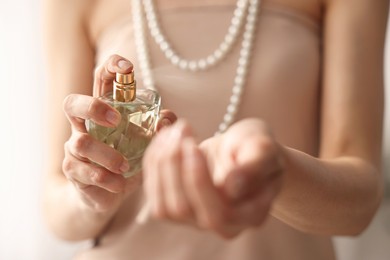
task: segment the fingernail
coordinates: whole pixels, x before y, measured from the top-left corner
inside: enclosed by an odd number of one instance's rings
[[[120,118],[119,114],[113,111],[110,110],[106,112],[106,120],[110,123],[114,125],[115,125],[119,122]]]
[[[120,60],[118,63],[118,67],[124,70],[125,70],[129,69],[132,65],[129,61],[125,60]]]
[[[228,179],[226,190],[227,188],[227,193],[230,198],[234,200],[236,200],[240,199],[245,195],[247,186],[247,181],[245,177],[241,175],[237,175],[235,176],[229,180]]]
[[[164,117],[161,121],[161,125],[164,127],[172,125],[172,123],[169,119],[165,118]]]
[[[129,165],[127,161],[128,160],[124,160],[121,165],[120,167],[120,171],[124,173],[125,172],[129,170]]]

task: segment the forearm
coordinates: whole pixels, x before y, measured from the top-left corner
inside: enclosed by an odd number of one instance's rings
[[[272,214],[276,217],[298,229],[306,232],[333,235],[355,235],[363,231],[374,215],[382,197],[382,188],[380,174],[377,169],[363,160],[355,157],[345,157],[329,160],[318,159],[308,155],[292,149],[284,148],[286,168],[284,188],[274,204]]]
[[[106,212],[98,212],[86,206],[82,199],[80,194],[76,189],[73,184],[64,178],[54,177],[50,177],[45,186],[44,205],[46,219],[49,226],[54,233],[62,239],[73,241],[91,239],[96,237],[101,233],[116,211],[116,208]]]

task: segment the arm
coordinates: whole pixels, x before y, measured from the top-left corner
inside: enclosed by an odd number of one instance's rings
[[[44,200],[45,213],[48,224],[57,235],[67,240],[77,240],[95,238],[100,234],[127,197],[140,186],[141,174],[125,179],[121,174],[131,167],[124,156],[111,147],[92,138],[87,132],[85,125],[85,119],[89,119],[102,126],[113,127],[120,121],[120,114],[115,109],[98,99],[91,96],[93,88],[96,97],[112,90],[112,83],[116,72],[123,73],[129,73],[132,69],[132,64],[124,58],[117,55],[113,55],[93,73],[94,67],[94,50],[88,35],[87,21],[93,6],[87,1],[47,1],[46,6],[47,43],[50,85],[48,91],[49,106],[48,123],[48,141],[47,166],[45,179]],[[157,126],[157,130],[175,121],[177,117],[168,110],[162,110],[160,117],[160,122]]]
[[[44,206],[46,218],[51,229],[60,237],[73,240],[92,238],[100,233],[115,211],[107,212],[97,212],[85,207],[78,190],[74,186],[65,176],[62,170],[63,158],[65,157],[64,145],[71,135],[71,128],[62,107],[65,97],[72,93],[91,95],[93,83],[94,57],[94,49],[88,37],[86,21],[91,8],[90,1],[45,1],[45,20],[48,78],[48,104],[47,115],[48,149],[46,160],[47,164],[46,171],[44,193]]]
[[[359,0],[353,2],[342,0],[330,0],[326,3],[324,26],[324,71],[321,113],[321,131],[320,154],[318,159],[291,149],[285,149],[286,166],[285,187],[274,206],[273,214],[277,217],[297,228],[309,232],[328,234],[352,235],[360,233],[370,222],[378,207],[382,196],[381,153],[383,105],[383,55],[388,7],[388,1],[384,0],[377,1]]]

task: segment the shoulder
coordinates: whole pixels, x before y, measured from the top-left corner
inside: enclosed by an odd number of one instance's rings
[[[98,0],[82,0],[84,1],[72,0],[63,1],[61,0],[44,0],[43,3],[44,13],[50,17],[51,13],[53,15],[59,16],[58,18],[66,17],[71,18],[80,17],[87,15],[96,3],[101,2]]]
[[[84,75],[92,74],[90,71],[86,72],[79,67],[88,68],[92,68],[93,56],[93,46],[90,40],[87,28],[87,21],[91,11],[96,3],[100,1],[96,0],[65,0],[43,0],[43,12],[44,18],[43,28],[46,60],[49,64],[50,77],[62,77],[70,72],[74,75],[83,71]],[[75,66],[76,62],[80,67]],[[81,78],[81,75],[76,78]]]
[[[341,27],[349,28],[351,34],[360,35],[366,32],[375,31],[383,33],[386,28],[389,10],[389,4],[390,0],[356,0],[352,1],[348,0],[322,0],[324,3],[324,13],[325,23],[331,28],[335,28],[337,31]]]
[[[352,2],[349,0],[319,0],[321,1],[325,4],[344,3],[342,2],[347,3],[351,6],[353,6],[360,3],[364,3],[376,5],[376,4],[387,3],[390,1],[388,0],[374,0],[376,1],[368,0],[355,0]]]
[[[77,31],[77,28],[82,28],[93,7],[98,0],[85,0],[81,1],[75,0],[69,0],[65,1],[59,0],[43,0],[44,26],[49,37],[53,36],[55,37],[64,38],[60,36],[66,36],[70,33],[73,33]]]
[[[325,10],[330,7],[336,7],[343,8],[341,7],[347,8],[347,6],[350,10],[354,10],[362,8],[366,8],[369,10],[373,8],[383,8],[382,11],[388,11],[389,0],[374,0],[376,1],[370,0],[356,0],[352,1],[348,0],[321,0],[325,8]]]

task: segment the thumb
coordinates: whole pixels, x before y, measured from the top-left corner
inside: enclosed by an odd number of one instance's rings
[[[160,113],[160,118],[157,124],[157,131],[158,131],[167,126],[169,126],[173,124],[177,121],[177,117],[175,113],[174,114],[171,110],[165,109],[163,109]]]
[[[126,74],[131,72],[133,69],[133,64],[128,60],[121,56],[117,55],[111,55],[105,62],[105,63],[100,66],[95,70],[94,79],[93,95],[96,97],[101,96],[108,92],[112,91],[112,82],[115,78],[116,73],[122,73]]]
[[[255,167],[248,165],[244,165],[236,167],[228,174],[225,180],[224,187],[224,192],[226,197],[234,202],[238,202],[251,196],[257,192],[261,187],[261,182],[259,177],[253,173]]]
[[[277,150],[264,139],[260,139],[252,138],[252,140],[244,142],[239,146],[235,159],[235,164],[234,166],[225,179],[224,188],[225,193],[228,198],[236,202],[253,196],[264,190],[276,172],[280,171],[280,164],[278,161]]]

